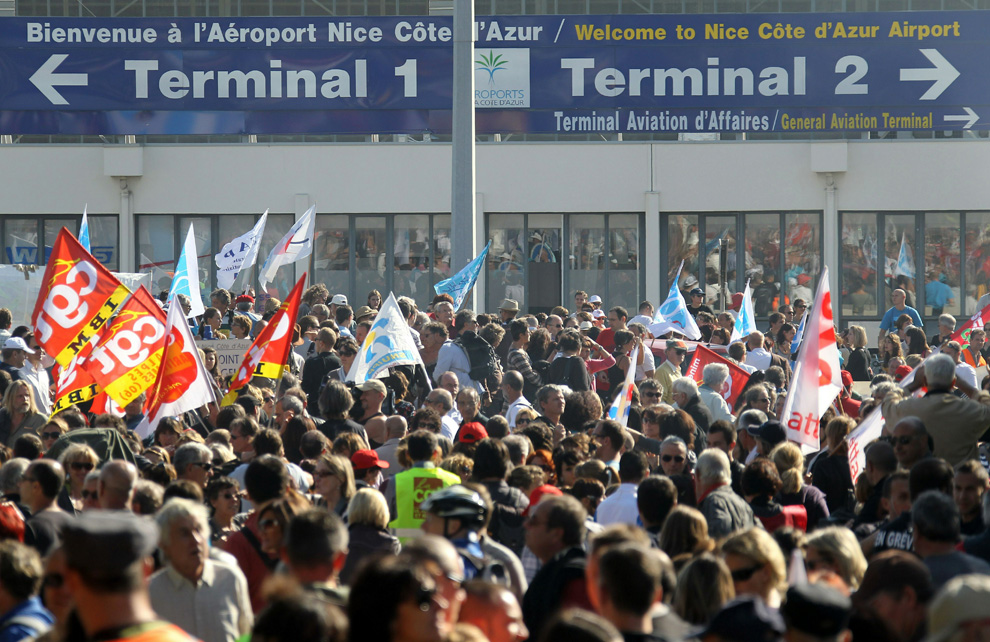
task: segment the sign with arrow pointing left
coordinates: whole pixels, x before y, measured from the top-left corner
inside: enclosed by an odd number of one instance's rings
[[[988,11],[817,14],[600,15],[479,16],[476,21],[475,100],[477,133],[592,133],[944,131],[990,129],[990,17]],[[0,134],[444,134],[450,131],[452,85],[452,20],[446,17],[170,18],[7,18],[0,22]]]

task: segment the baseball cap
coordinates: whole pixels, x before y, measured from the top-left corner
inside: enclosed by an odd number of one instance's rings
[[[838,635],[848,627],[852,607],[850,599],[831,586],[817,583],[798,583],[788,589],[786,602],[782,605],[780,610],[789,628],[806,634],[815,638],[831,638]]]
[[[912,372],[913,368],[907,365],[901,365],[896,368],[895,373],[895,381],[900,381],[906,376]]]
[[[842,385],[847,388],[852,386],[853,380],[852,376],[850,372],[845,370],[841,370],[840,373]]]
[[[732,301],[730,309],[737,312],[740,308],[744,297],[744,293],[737,293],[732,294]]]
[[[388,394],[385,386],[379,379],[370,379],[362,383],[356,385],[356,389],[363,391],[373,390],[383,395]]]
[[[585,331],[589,330],[594,326],[591,322],[587,321],[582,321],[579,325],[579,330],[581,331]]]
[[[255,299],[248,294],[242,294],[237,296],[235,300],[236,303],[254,303]]]
[[[523,516],[528,516],[530,513],[530,509],[535,507],[543,497],[547,495],[562,496],[563,492],[555,486],[548,484],[540,485],[532,491],[529,498],[530,502],[528,507],[523,511]]]
[[[596,318],[605,318],[607,317],[606,313],[599,309],[597,309],[592,312],[593,317]]]
[[[986,616],[986,606],[990,596],[990,577],[982,575],[973,574],[959,576],[948,582],[929,606],[928,611],[928,626],[929,634],[923,642],[942,642],[953,636],[962,624],[970,620],[984,620]]]
[[[703,289],[699,287],[695,287],[688,293],[691,295],[704,295],[704,291]]]
[[[10,337],[3,343],[3,349],[22,350],[30,354],[34,354],[35,350],[31,349],[24,340],[22,337]]]
[[[749,434],[759,439],[775,445],[786,440],[786,431],[782,423],[776,420],[769,420],[756,427],[746,427]]]
[[[666,349],[674,349],[687,351],[687,346],[683,341],[677,340],[666,340]]]
[[[346,296],[342,294],[336,294],[331,298],[331,303],[337,305],[347,305],[348,301]]]
[[[598,295],[591,295],[589,299],[588,300],[589,303],[602,303],[602,298]]]
[[[383,469],[389,468],[390,464],[386,461],[380,459],[374,450],[366,449],[362,449],[355,452],[351,457],[352,466],[354,470],[364,470],[376,467]]]
[[[468,422],[462,426],[457,434],[458,442],[469,444],[475,443],[483,439],[488,438],[488,434],[484,426],[479,422]]]
[[[725,605],[712,619],[708,625],[700,630],[691,632],[687,637],[701,639],[712,634],[720,639],[729,640],[736,642],[768,642],[781,640],[786,628],[780,613],[765,604],[760,598],[749,596],[734,600]]]

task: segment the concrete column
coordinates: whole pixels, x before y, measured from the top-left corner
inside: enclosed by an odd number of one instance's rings
[[[653,303],[657,309],[664,300],[663,291],[663,267],[661,263],[661,253],[659,247],[652,247],[648,244],[655,240],[659,242],[662,237],[661,230],[660,199],[660,193],[655,191],[645,192],[645,237],[647,245],[642,264],[645,271],[645,299]]]
[[[454,0],[453,41],[452,155],[451,228],[451,272],[455,273],[462,269],[477,256],[476,176],[474,101],[474,9],[473,0]],[[474,299],[469,295],[463,306],[478,308],[478,299]]]

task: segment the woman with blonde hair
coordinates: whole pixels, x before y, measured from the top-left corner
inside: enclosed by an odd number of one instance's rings
[[[806,559],[805,563],[808,571],[831,571],[837,574],[853,592],[859,588],[867,567],[867,561],[853,532],[844,527],[830,526],[809,535],[805,543]]]
[[[389,510],[385,497],[378,491],[371,488],[363,488],[354,494],[347,509],[349,538],[347,559],[338,579],[346,586],[366,557],[381,554],[398,554],[401,548],[399,540],[388,532]]]
[[[870,367],[871,356],[866,348],[868,341],[865,329],[858,325],[850,325],[847,331],[847,339],[850,350],[849,356],[845,363],[845,369],[851,374],[854,381],[870,381],[872,377],[872,371]]]
[[[807,512],[807,531],[812,531],[821,520],[829,517],[829,511],[824,493],[820,489],[804,484],[804,458],[799,447],[795,443],[784,441],[777,446],[770,452],[770,458],[776,468],[781,479],[782,485],[776,500],[783,506],[798,505],[804,506]]]
[[[674,612],[691,625],[701,625],[708,624],[712,618],[724,605],[736,597],[731,574],[725,562],[711,554],[706,553],[694,558],[678,574],[673,603]]]
[[[784,556],[775,540],[764,529],[752,528],[732,535],[722,543],[721,550],[723,558],[730,571],[736,595],[752,595],[760,598],[771,608],[780,608],[782,592],[786,589],[787,574]]]
[[[321,497],[318,504],[343,516],[347,508],[348,504],[356,489],[352,465],[349,460],[339,455],[332,455],[324,454],[317,459],[313,474],[314,484],[313,491]]]
[[[59,457],[59,462],[67,475],[66,482],[59,494],[57,500],[58,507],[68,513],[78,515],[82,511],[85,497],[83,495],[86,477],[100,465],[100,460],[94,449],[87,444],[73,443],[64,450]]]
[[[707,521],[700,511],[690,506],[678,505],[673,508],[668,515],[661,530],[659,538],[659,546],[674,562],[676,567],[679,562],[683,563],[700,554],[711,552],[715,547],[715,542],[709,537]]]

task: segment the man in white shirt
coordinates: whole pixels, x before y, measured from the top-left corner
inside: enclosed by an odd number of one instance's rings
[[[725,364],[717,363],[710,363],[703,368],[703,385],[698,388],[698,395],[702,402],[710,411],[714,421],[723,420],[733,423],[733,419],[730,408],[722,395],[723,388],[729,377],[729,369]]]
[[[505,416],[511,430],[515,431],[516,423],[516,417],[520,409],[525,407],[532,408],[532,404],[524,397],[522,393],[524,382],[522,375],[517,371],[509,371],[504,374],[501,386],[504,398],[508,405]]]
[[[470,375],[471,365],[466,352],[451,340],[447,340],[439,351],[433,377],[438,385],[442,384],[440,378],[444,373],[451,372],[456,375],[461,387],[472,387],[481,393],[482,387],[478,382],[471,379]]]
[[[960,359],[962,348],[958,342],[954,341],[950,341],[945,343],[941,350],[942,354],[947,354],[952,358],[956,365],[956,376],[961,380],[965,382],[971,387],[975,389],[979,388],[975,369],[970,365]]]
[[[33,334],[28,334],[26,338],[33,352],[27,352],[27,357],[23,367],[19,369],[21,379],[27,381],[31,386],[37,410],[47,417],[51,415],[51,380],[42,363],[44,353],[37,344]]]
[[[749,350],[745,360],[746,364],[760,370],[765,370],[769,368],[771,364],[772,357],[771,353],[764,349],[764,335],[758,331],[754,331],[747,339],[747,346]]]
[[[639,518],[639,511],[637,501],[637,489],[640,482],[649,475],[649,465],[643,452],[631,451],[622,454],[619,463],[619,476],[622,481],[618,489],[601,502],[597,510],[596,521],[603,526],[619,523],[637,525]]]
[[[452,395],[446,389],[438,388],[431,391],[427,396],[423,404],[424,407],[431,409],[438,413],[441,417],[441,434],[446,437],[452,440],[460,425],[460,421],[450,414],[458,411],[454,407]],[[458,418],[461,416],[457,413]]]
[[[233,642],[250,631],[253,623],[253,616],[246,577],[237,566],[218,562],[210,558],[208,551],[210,538],[207,509],[203,505],[186,499],[173,498],[155,516],[160,528],[160,547],[167,560],[167,566],[150,577],[149,590],[152,607],[161,618],[174,624],[204,642]]]

